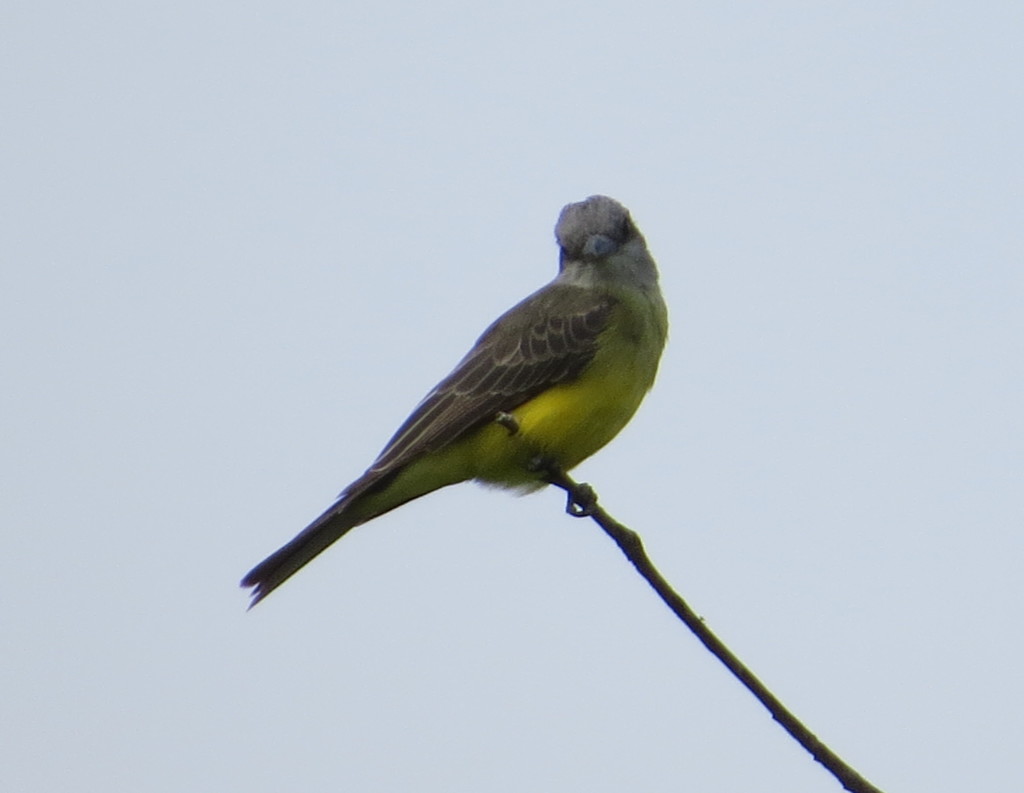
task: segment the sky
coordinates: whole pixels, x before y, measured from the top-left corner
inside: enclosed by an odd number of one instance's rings
[[[443,490],[354,531],[250,613],[239,578],[311,520],[366,468],[415,403],[454,365],[492,318],[555,275],[554,223],[562,205],[601,192],[628,205],[659,264],[673,326],[656,387],[622,436],[577,469],[610,513],[640,533],[655,564],[731,648],[836,752],[884,791],[1007,790],[1017,784],[1024,731],[1024,534],[1024,180],[1023,7],[1019,2],[701,3],[519,2],[71,3],[10,0],[0,26],[0,526],[1,787],[13,791],[281,791],[830,791],[840,789],[668,612],[596,525],[564,515],[562,494],[549,490],[523,498],[466,484]]]

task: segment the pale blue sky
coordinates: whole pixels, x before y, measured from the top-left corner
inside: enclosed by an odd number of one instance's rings
[[[656,563],[727,642],[832,747],[886,791],[1011,790],[1024,733],[1024,582],[1024,233],[1023,7],[1018,3],[316,3],[7,3],[0,28],[0,347],[7,386],[0,392],[2,690],[0,780],[5,791],[268,791],[830,791],[839,790],[671,616],[595,526],[566,517],[554,491],[520,499],[470,486],[447,489],[357,530],[250,614],[237,579],[313,517],[368,464],[411,407],[457,361],[490,319],[554,275],[553,225],[561,205],[601,191],[630,206],[660,265],[674,325],[658,385],[628,431],[579,470],[612,513],[641,532]]]

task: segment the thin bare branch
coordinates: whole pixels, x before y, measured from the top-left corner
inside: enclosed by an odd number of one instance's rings
[[[636,569],[675,614],[697,637],[767,709],[777,722],[851,793],[883,793],[880,789],[868,782],[819,739],[785,707],[782,703],[726,646],[707,626],[704,622],[672,588],[653,565],[646,553],[639,535],[614,519],[598,505],[597,495],[589,485],[577,483],[561,470],[549,464],[541,463],[541,467],[550,483],[564,490],[568,494],[567,513],[575,517],[591,517],[616,543]]]

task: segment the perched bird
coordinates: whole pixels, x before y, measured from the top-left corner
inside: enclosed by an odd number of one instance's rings
[[[339,499],[297,536],[251,570],[240,584],[251,589],[252,607],[349,530],[429,492],[466,480],[527,492],[545,486],[549,470],[567,471],[608,443],[629,421],[654,381],[667,333],[667,311],[659,289],[657,268],[627,209],[610,197],[593,196],[563,208],[554,231],[560,249],[559,271],[555,279],[499,317],[447,377],[426,395],[369,468],[340,494]]]

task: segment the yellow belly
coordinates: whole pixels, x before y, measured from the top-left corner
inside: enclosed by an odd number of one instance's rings
[[[654,380],[666,333],[666,320],[663,304],[646,310],[623,310],[602,336],[597,354],[582,375],[572,382],[557,385],[511,411],[519,430],[515,432],[495,420],[457,441],[409,463],[387,486],[360,497],[352,507],[356,522],[362,522],[432,490],[469,479],[492,485],[528,491],[544,486],[530,465],[539,455],[551,458],[568,471],[609,442],[631,419]]]
[[[635,336],[613,332],[603,339],[600,351],[586,371],[576,381],[555,386],[510,412],[520,427],[515,436],[500,424],[490,424],[466,441],[472,459],[473,477],[487,483],[530,489],[537,479],[529,473],[529,461],[539,454],[552,458],[568,471],[611,441],[633,416],[654,380],[661,348],[661,338],[650,345],[638,344]]]

